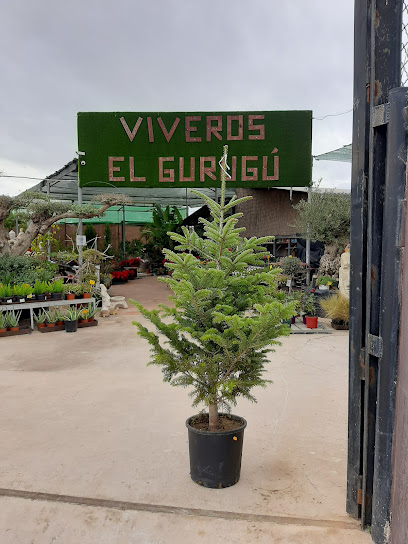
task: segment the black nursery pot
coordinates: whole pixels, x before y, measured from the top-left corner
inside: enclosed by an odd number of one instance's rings
[[[234,430],[216,432],[197,430],[189,424],[195,416],[190,417],[186,422],[188,430],[190,462],[190,474],[193,481],[200,485],[210,488],[222,488],[229,487],[237,483],[240,477],[244,432],[247,423],[244,418],[228,414],[228,417],[242,423],[240,427]]]
[[[45,294],[37,294],[36,296],[36,300],[41,301],[45,301],[46,297]]]
[[[76,332],[77,330],[77,321],[75,320],[65,320],[64,323],[65,331],[70,333],[71,332]]]

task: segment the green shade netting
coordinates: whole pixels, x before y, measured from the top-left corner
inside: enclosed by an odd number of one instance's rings
[[[136,224],[134,225],[151,223],[152,219],[153,207],[143,207],[125,206],[125,223],[128,224]],[[96,217],[89,219],[84,219],[83,224],[91,223],[92,224],[121,224],[123,219],[122,207],[114,206],[106,211],[102,217]],[[58,222],[61,224],[78,224],[78,219],[74,218],[70,218]],[[179,209],[180,214],[184,219],[186,216],[186,209]]]

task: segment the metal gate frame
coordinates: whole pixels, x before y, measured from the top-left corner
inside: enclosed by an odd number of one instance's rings
[[[349,420],[348,470],[347,477],[347,512],[356,518],[361,518],[362,529],[371,524],[372,539],[378,544],[386,543],[390,518],[390,505],[392,478],[392,442],[394,423],[398,352],[400,251],[399,242],[404,193],[407,150],[406,123],[407,89],[399,88],[401,80],[401,36],[403,0],[355,0],[354,102],[350,253],[351,261],[350,296]]]

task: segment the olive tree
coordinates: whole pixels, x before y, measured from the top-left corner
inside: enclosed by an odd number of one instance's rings
[[[98,195],[94,200],[100,204],[97,208],[89,204],[80,206],[76,204],[52,201],[49,196],[36,192],[26,192],[16,197],[0,195],[0,255],[9,254],[13,256],[19,256],[24,255],[37,235],[44,235],[53,224],[65,218],[80,218],[87,219],[102,215],[106,210],[112,206],[126,204],[131,204],[131,200],[124,195],[110,194]],[[9,240],[8,231],[5,223],[12,212],[24,219],[27,224],[26,231],[22,233],[13,241]]]

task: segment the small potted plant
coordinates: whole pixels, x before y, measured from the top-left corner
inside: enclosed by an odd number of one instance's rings
[[[325,316],[331,319],[331,325],[333,329],[340,330],[349,330],[349,300],[340,293],[338,292],[334,295],[326,298],[320,301],[320,305],[323,311]]]
[[[317,278],[316,285],[318,286],[319,290],[329,290],[332,285],[333,285],[334,281],[333,277],[327,276],[321,276]]]
[[[312,329],[313,329],[317,328],[318,318],[316,314],[316,309],[314,297],[313,295],[309,295],[306,300],[305,306],[306,308],[306,314],[305,318],[306,322],[306,327]]]
[[[2,334],[6,332],[7,330],[7,322],[5,313],[1,312],[0,313],[0,334]]]
[[[37,302],[38,301],[45,301],[46,297],[45,293],[47,292],[48,288],[48,286],[46,282],[41,281],[37,279],[34,284],[33,289],[33,293],[35,294]]]
[[[13,310],[7,312],[6,315],[5,320],[6,318],[7,329],[11,332],[15,332],[19,330],[19,323],[21,316],[21,310],[17,312]]]
[[[66,283],[68,284],[64,284],[63,288],[63,292],[65,295],[65,299],[68,300],[74,300],[75,298],[75,285],[71,283]]]
[[[264,367],[268,360],[267,354],[280,336],[289,334],[289,328],[280,321],[293,315],[295,305],[282,303],[275,295],[277,270],[265,271],[262,258],[268,253],[263,245],[271,241],[271,237],[245,239],[239,235],[243,229],[235,226],[242,213],[226,216],[229,210],[252,197],[234,198],[225,204],[225,175],[222,174],[221,203],[216,203],[204,194],[195,191],[208,205],[213,220],[201,219],[205,232],[202,238],[191,228],[183,227],[182,234],[172,233],[170,238],[177,243],[174,251],[165,248],[166,267],[173,271],[172,276],[164,276],[158,279],[172,288],[174,307],[161,305],[160,310],[149,310],[134,301],[144,318],[154,325],[160,336],[139,322],[133,322],[138,328],[138,334],[150,343],[152,354],[150,364],[161,366],[165,382],[185,387],[192,386],[193,406],[203,403],[208,409],[208,413],[201,413],[188,418],[186,424],[188,430],[190,458],[190,474],[193,481],[206,487],[219,488],[231,486],[239,481],[244,430],[246,426],[246,419],[226,412],[229,405],[235,405],[239,397],[255,400],[250,390],[255,386],[264,386],[270,381],[263,377]],[[227,146],[223,156],[224,173]]]
[[[37,314],[34,314],[34,320],[37,324],[38,329],[43,328],[45,328],[46,324],[46,314],[44,310],[40,310]]]
[[[81,310],[73,307],[71,307],[66,309],[64,316],[64,323],[65,331],[70,333],[71,332],[76,332],[77,330],[77,324],[79,316],[80,316]]]
[[[62,310],[60,309],[62,308],[55,307],[54,309],[54,313],[56,320],[56,326],[63,326],[64,324],[64,315]]]
[[[49,282],[49,290],[51,294],[51,299],[54,300],[62,300],[64,286],[63,279],[58,279],[51,282]]]
[[[95,286],[95,281],[93,280],[89,280],[88,282],[84,282],[81,284],[82,288],[83,299],[84,298],[91,298],[91,294],[94,284]]]
[[[48,310],[50,311],[45,311],[46,317],[46,327],[49,328],[54,328],[57,320],[57,316],[56,316],[54,311],[52,310]]]
[[[82,308],[80,314],[78,318],[78,323],[88,323],[88,309],[86,308]]]
[[[10,284],[0,284],[0,295],[1,303],[4,304],[12,304],[13,302],[13,290]]]
[[[90,303],[89,302],[87,309],[87,313],[88,321],[91,322],[95,321],[95,316],[98,310],[97,307]]]
[[[16,303],[25,303],[25,298],[26,288],[24,284],[17,284],[12,287],[13,294],[13,301]]]

